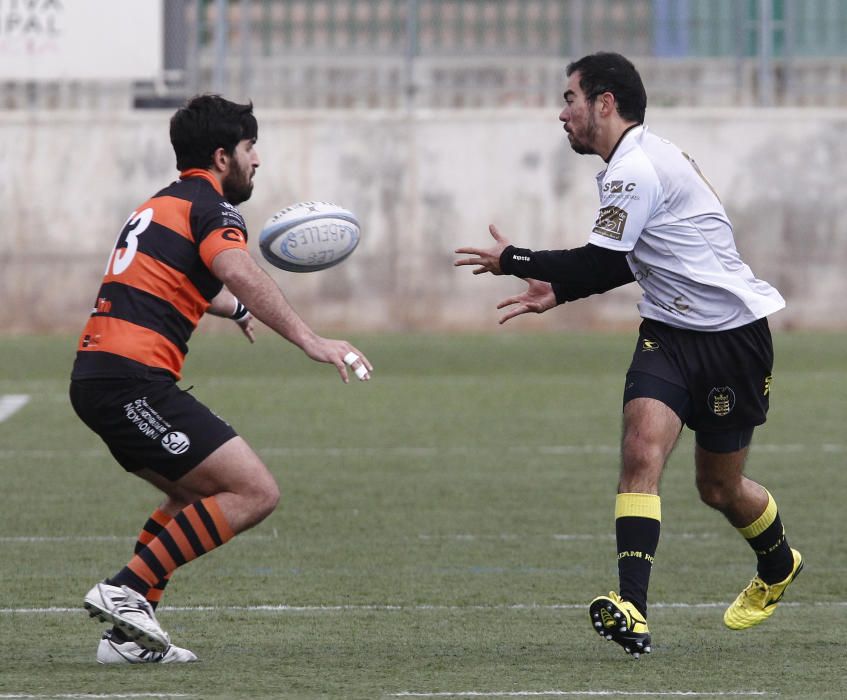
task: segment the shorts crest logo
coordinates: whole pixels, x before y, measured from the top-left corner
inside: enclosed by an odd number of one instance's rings
[[[767,375],[764,380],[764,388],[763,395],[767,396],[769,395],[773,379],[772,375]]]
[[[709,409],[717,416],[723,417],[729,414],[734,408],[736,401],[735,391],[730,387],[727,386],[723,387],[715,387],[709,393],[707,401]]]
[[[657,350],[660,346],[658,342],[650,339],[644,339],[642,345],[642,352],[651,352]]]
[[[184,433],[177,431],[170,431],[162,437],[161,444],[164,449],[172,454],[177,455],[187,452],[190,447],[190,439]]]

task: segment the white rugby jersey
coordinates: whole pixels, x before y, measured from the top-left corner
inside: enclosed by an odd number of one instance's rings
[[[785,301],[775,288],[754,276],[750,268],[741,259],[735,245],[731,224],[720,201],[691,158],[671,143],[648,131],[645,125],[631,128],[623,137],[604,171],[597,176],[601,205],[588,242],[609,249],[627,252],[628,263],[644,295],[638,306],[641,316],[689,330],[718,331],[739,327],[775,312],[785,306]]]

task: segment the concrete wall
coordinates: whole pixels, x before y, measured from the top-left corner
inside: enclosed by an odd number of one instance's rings
[[[592,225],[597,199],[593,175],[604,165],[597,157],[578,157],[568,147],[555,112],[499,110],[425,113],[324,113],[258,112],[260,165],[253,198],[241,207],[252,233],[251,246],[259,259],[256,241],[261,225],[274,211],[299,200],[332,200],[356,212],[364,228],[360,248],[339,267],[307,275],[270,270],[297,309],[319,330],[495,329],[497,301],[523,288],[518,279],[477,276],[452,266],[455,246],[488,244],[487,225],[492,221],[517,244],[538,249],[583,245]],[[168,134],[169,111],[119,114],[0,114],[0,328],[7,332],[79,329],[86,318],[117,231],[133,208],[176,176]],[[739,249],[756,274],[779,287],[789,306],[773,318],[774,327],[847,327],[844,299],[847,295],[847,218],[842,213],[847,202],[847,114],[833,110],[666,110],[648,109],[648,125],[692,155],[721,196],[734,222]],[[630,326],[637,322],[637,287],[633,286],[513,323],[524,329]],[[225,327],[221,321],[206,319],[205,328]]]

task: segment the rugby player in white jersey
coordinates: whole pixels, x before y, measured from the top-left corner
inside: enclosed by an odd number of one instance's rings
[[[536,251],[514,247],[492,224],[489,230],[496,243],[490,248],[462,247],[455,252],[474,256],[457,260],[454,265],[475,265],[474,273],[508,274],[524,278],[528,289],[499,303],[498,308],[507,309],[500,323],[525,313],[542,313],[562,304],[636,281],[644,292],[638,307],[643,320],[624,388],[621,472],[615,506],[619,591],[596,597],[588,607],[595,631],[637,657],[652,650],[647,621],[647,585],[660,534],[659,478],[684,425],[695,431],[696,484],[702,501],[722,513],[747,541],[757,556],[757,574],[724,613],[724,624],[735,630],[746,629],[767,619],[804,564],[799,552],[789,547],[774,499],[766,489],[743,474],[754,427],[766,422],[774,351],[766,317],[786,305],[776,288],[755,277],[736,250],[731,223],[720,201],[691,158],[673,144],[652,133],[644,123],[646,92],[633,63],[616,53],[595,53],[568,65],[564,107],[559,117],[574,152],[599,155],[607,166],[597,177],[600,207],[586,246],[568,250]]]

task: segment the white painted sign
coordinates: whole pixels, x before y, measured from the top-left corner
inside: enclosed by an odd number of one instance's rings
[[[163,0],[0,0],[0,80],[110,80],[154,78],[161,73],[163,61]]]

